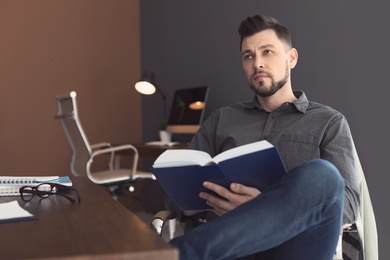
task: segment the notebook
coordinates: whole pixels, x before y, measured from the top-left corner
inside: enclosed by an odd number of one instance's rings
[[[48,182],[52,183],[56,183],[68,186],[73,186],[69,176],[0,176],[0,196],[18,196],[20,195],[19,191],[20,187],[28,185],[31,186],[35,186],[44,183]]]

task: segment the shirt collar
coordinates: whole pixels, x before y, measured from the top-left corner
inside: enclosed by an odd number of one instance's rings
[[[294,94],[297,98],[298,99],[292,102],[295,106],[300,112],[305,113],[309,105],[309,102],[304,92],[302,91],[294,91]]]
[[[294,95],[298,98],[296,100],[291,103],[296,107],[296,109],[299,111],[303,113],[305,113],[309,104],[309,102],[304,92],[302,91],[294,91]],[[259,109],[264,110],[260,105],[258,102],[256,95],[255,94],[252,100],[252,101],[246,103],[247,108],[252,109]]]

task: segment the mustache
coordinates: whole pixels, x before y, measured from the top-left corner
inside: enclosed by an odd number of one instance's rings
[[[265,74],[270,77],[274,76],[271,74],[273,73],[270,73],[264,70],[258,69],[257,68],[253,75],[254,76],[258,75],[259,74]]]

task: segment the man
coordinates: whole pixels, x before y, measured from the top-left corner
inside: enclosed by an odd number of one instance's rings
[[[222,108],[212,114],[202,126],[191,142],[189,148],[203,150],[213,156],[233,147],[265,139],[275,145],[278,149],[288,172],[280,183],[264,191],[234,183],[228,189],[206,181],[203,186],[226,199],[219,198],[203,191],[200,195],[213,208],[213,212],[182,212],[176,208],[173,202],[167,203],[167,207],[176,211],[177,216],[184,221],[195,221],[208,222],[171,241],[179,250],[182,259],[231,259],[255,254],[260,259],[332,259],[342,226],[355,222],[359,206],[359,191],[354,166],[353,143],[348,123],[341,113],[325,105],[308,101],[303,91],[292,91],[290,72],[297,65],[298,51],[293,47],[288,29],[273,18],[261,15],[255,15],[244,20],[239,28],[243,69],[250,86],[255,95],[252,101],[243,102]]]

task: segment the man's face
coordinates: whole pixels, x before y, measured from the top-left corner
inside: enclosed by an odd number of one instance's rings
[[[265,97],[271,96],[288,83],[290,84],[290,69],[295,66],[296,60],[292,62],[291,61],[296,50],[295,49],[287,50],[283,42],[279,40],[276,34],[273,30],[265,30],[245,38],[244,37],[241,48],[243,67],[250,86],[251,88],[257,95]]]

